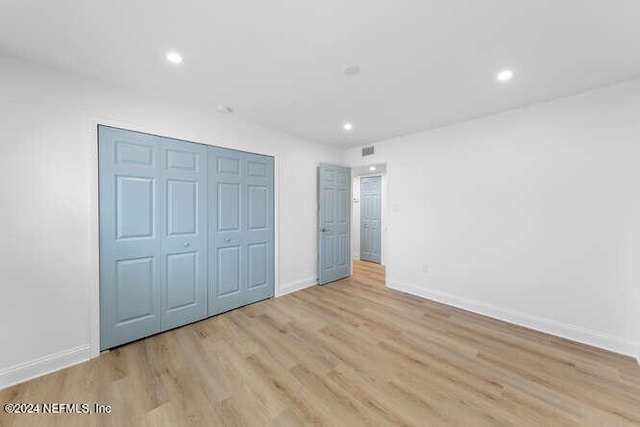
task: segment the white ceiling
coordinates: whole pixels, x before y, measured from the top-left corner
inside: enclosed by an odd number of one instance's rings
[[[91,76],[133,90],[198,107],[213,108],[218,104],[228,104],[243,118],[318,141],[354,146],[436,127],[640,76],[640,0],[224,0],[0,0],[0,54],[20,57]],[[517,76],[507,85],[496,84],[495,73],[503,67],[512,67]],[[183,54],[184,64],[178,67],[167,64],[164,55],[171,48]],[[362,73],[355,77],[345,77],[341,70],[348,64],[359,64]],[[347,134],[342,129],[343,121],[353,121],[354,131]]]

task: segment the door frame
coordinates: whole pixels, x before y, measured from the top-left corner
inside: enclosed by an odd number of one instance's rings
[[[252,146],[230,146],[220,141],[206,141],[194,135],[189,135],[187,130],[183,128],[184,134],[180,136],[180,131],[166,127],[121,121],[105,117],[90,115],[85,124],[85,134],[91,146],[89,163],[90,167],[90,175],[88,183],[90,198],[89,213],[90,217],[89,244],[90,251],[89,260],[89,312],[89,358],[93,359],[100,355],[100,297],[99,286],[100,269],[99,208],[99,170],[98,147],[98,125],[104,125],[154,135],[217,147],[225,148],[270,156],[274,159],[273,177],[274,221],[274,297],[279,297],[280,271],[279,240],[279,205],[280,169],[279,154],[271,151],[256,151]]]
[[[384,176],[382,173],[367,175],[362,175],[357,177],[359,182],[359,225],[358,229],[359,243],[359,259],[362,260],[362,184],[362,178],[380,178],[380,186],[379,190],[380,204],[380,218],[379,231],[380,265],[384,265],[383,260],[383,243],[384,219],[383,187],[385,184]]]
[[[349,167],[323,162],[318,164],[317,169],[317,186],[316,188],[317,206],[317,269],[318,275],[317,280],[317,284],[322,285],[330,283],[334,281],[343,279],[351,276],[353,272],[352,251],[352,224],[353,220],[351,212],[351,202],[353,191],[353,170]],[[346,169],[347,185],[347,203],[348,207],[347,218],[347,251],[348,273],[345,277],[322,283],[322,264],[323,258],[322,241],[321,220],[323,216],[321,211],[322,209],[321,203],[323,199],[321,189],[321,169],[324,167],[331,167],[335,168]]]
[[[374,164],[373,162],[352,167],[352,231],[351,236],[352,258],[355,258],[355,248],[357,248],[357,259],[360,259],[360,202],[360,178],[379,176],[381,177],[381,250],[381,265],[385,265],[388,275],[389,266],[387,264],[387,255],[385,234],[389,225],[388,223],[389,213],[387,204],[387,200],[389,169],[388,163],[375,163],[377,166],[385,168],[381,171],[370,171],[358,173],[358,170]],[[354,200],[357,189],[358,203]],[[354,226],[356,220],[358,227]],[[357,237],[357,246],[355,240]]]

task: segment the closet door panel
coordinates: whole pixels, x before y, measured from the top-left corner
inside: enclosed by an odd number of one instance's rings
[[[246,240],[246,264],[245,275],[247,279],[247,288],[245,298],[245,303],[251,303],[268,298],[273,297],[275,277],[274,270],[274,217],[273,194],[273,158],[257,154],[245,153],[246,173],[244,179],[246,206],[245,230]]]
[[[99,142],[99,205],[100,227],[100,288],[101,350],[106,349],[159,332],[160,328],[160,293],[161,259],[159,242],[161,238],[159,230],[160,202],[161,148],[152,136],[101,126],[98,130]]]
[[[165,138],[162,138],[162,191],[163,197],[161,250],[163,266],[161,301],[162,305],[161,330],[166,330],[205,318],[207,314],[206,228],[206,168],[206,146],[199,144]]]
[[[215,213],[211,218],[216,227],[210,230],[209,244],[210,250],[214,255],[210,256],[210,267],[209,315],[217,314],[270,297],[274,296],[273,177],[273,158],[220,148],[210,147],[209,152],[209,163],[216,165],[209,177],[210,198],[210,211]]]

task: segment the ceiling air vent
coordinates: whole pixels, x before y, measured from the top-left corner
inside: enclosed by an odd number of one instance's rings
[[[372,146],[368,147],[366,147],[362,148],[362,157],[369,156],[374,154],[374,147]]]

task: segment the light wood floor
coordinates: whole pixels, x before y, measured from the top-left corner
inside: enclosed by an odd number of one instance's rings
[[[113,406],[111,415],[8,415],[0,411],[0,425],[61,425],[139,425],[162,426],[205,425],[290,426],[306,424],[340,426],[376,425],[450,425],[473,426],[487,425],[544,426],[567,425],[640,425],[640,369],[635,360],[477,315],[384,288],[383,267],[356,261],[354,277],[322,287],[316,286],[278,299],[265,301],[115,349],[96,359],[0,392],[0,403],[19,402],[103,403]]]

